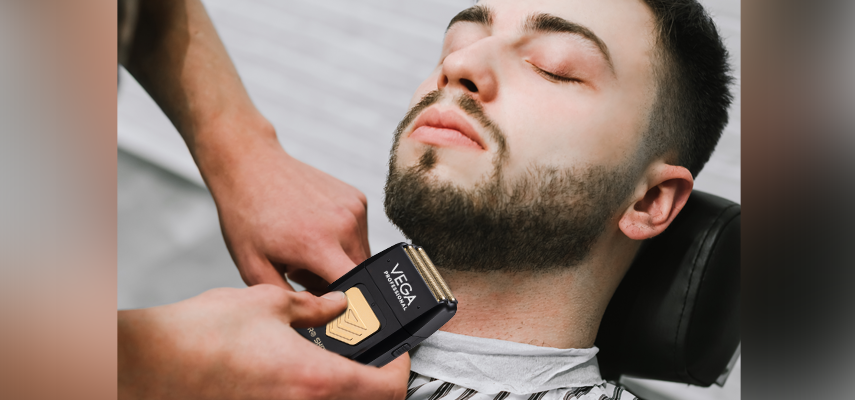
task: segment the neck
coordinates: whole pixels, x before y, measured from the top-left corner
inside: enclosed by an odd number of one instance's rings
[[[511,341],[545,347],[564,348],[588,348],[593,346],[601,318],[610,299],[638,247],[637,244],[630,246],[621,246],[623,251],[591,252],[609,255],[605,257],[592,257],[592,261],[572,267],[545,272],[470,272],[442,269],[441,274],[448,283],[458,302],[457,314],[440,330],[471,336]]]

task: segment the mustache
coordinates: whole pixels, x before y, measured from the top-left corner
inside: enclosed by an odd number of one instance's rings
[[[504,160],[507,156],[507,147],[505,135],[497,124],[488,117],[484,111],[482,104],[469,95],[464,93],[456,97],[455,102],[462,111],[477,121],[488,134],[497,147],[497,162]],[[410,109],[402,120],[398,125],[395,132],[393,152],[396,150],[401,136],[406,128],[411,125],[418,115],[425,109],[438,102],[445,97],[445,92],[438,90],[433,90],[425,95],[417,104]]]

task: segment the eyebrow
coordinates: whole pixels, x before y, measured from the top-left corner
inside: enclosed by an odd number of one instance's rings
[[[524,31],[531,33],[567,33],[577,35],[587,40],[596,46],[607,63],[610,70],[614,74],[614,68],[608,47],[599,37],[586,27],[580,24],[566,20],[560,17],[545,13],[538,13],[530,16],[526,21],[524,27]],[[476,23],[488,27],[492,26],[493,16],[492,10],[486,6],[476,5],[462,11],[452,18],[446,30],[446,32],[455,24],[459,22],[469,22]]]
[[[492,17],[493,15],[492,10],[485,6],[481,5],[478,5],[465,9],[453,17],[446,29],[446,32],[455,24],[459,22],[471,22],[480,24],[488,27],[492,25]]]

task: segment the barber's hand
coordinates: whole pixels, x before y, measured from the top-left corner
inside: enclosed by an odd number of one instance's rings
[[[316,293],[325,291],[328,284],[334,281],[371,255],[367,235],[367,200],[359,190],[290,156],[283,150],[274,133],[261,140],[257,137],[238,148],[230,148],[220,152],[229,152],[229,156],[207,157],[216,161],[201,164],[210,166],[202,170],[216,202],[226,244],[245,282],[249,285],[264,283],[290,288],[282,276],[286,272],[290,278]]]
[[[118,327],[119,351],[119,399],[404,399],[409,368],[409,358],[406,354],[380,369],[363,365],[318,347],[298,334],[292,327],[322,326],[345,310],[347,302],[342,292],[334,292],[322,299],[305,292],[295,293],[268,284],[242,289],[215,289],[179,303],[147,309],[120,311]]]
[[[365,196],[354,188],[289,156],[281,147],[272,126],[253,104],[203,5],[200,0],[172,1],[140,1],[137,28],[129,59],[124,64],[168,116],[184,139],[200,170],[216,202],[226,243],[247,285],[267,283],[287,288],[282,272],[313,291],[324,291],[327,282],[333,281],[370,256],[367,233]]]

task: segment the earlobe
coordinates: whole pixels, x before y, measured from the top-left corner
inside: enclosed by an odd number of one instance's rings
[[[626,209],[619,222],[619,228],[628,238],[635,240],[642,240],[651,238],[663,232],[670,224],[686,203],[693,187],[693,179],[691,174],[685,167],[663,164],[659,164],[653,168],[649,174],[647,188],[642,197],[634,202]]]

